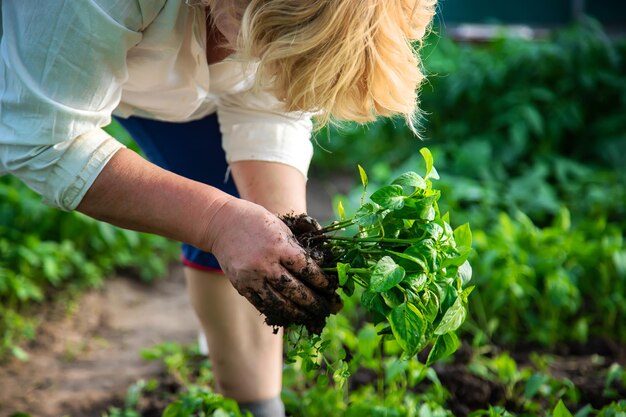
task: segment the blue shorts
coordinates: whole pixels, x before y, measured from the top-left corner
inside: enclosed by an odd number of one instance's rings
[[[231,176],[227,176],[228,165],[221,144],[221,135],[216,114],[212,114],[200,120],[182,123],[165,122],[133,117],[127,119],[117,118],[119,122],[129,133],[144,152],[150,161],[167,170],[196,181],[210,185],[234,196],[239,196],[238,192]],[[182,261],[185,265],[196,269],[212,271],[221,271],[218,261],[212,254],[183,243],[182,248]]]

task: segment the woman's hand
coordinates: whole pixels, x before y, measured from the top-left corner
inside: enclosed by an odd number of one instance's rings
[[[125,228],[157,234],[191,244],[204,250],[213,251],[237,290],[266,316],[270,311],[268,307],[298,323],[302,321],[318,308],[317,316],[339,310],[340,302],[329,286],[327,278],[297,243],[288,228],[275,216],[259,205],[232,197],[216,189],[163,170],[148,162],[130,150],[122,149],[116,153],[100,174],[79,205],[78,211],[93,217]],[[262,204],[275,212],[303,211],[304,178],[285,174],[283,170],[292,168],[279,164],[246,161],[232,165],[232,172],[243,197]],[[264,165],[263,175],[259,175],[258,164]],[[301,186],[293,188],[290,181],[300,182]]]
[[[261,312],[267,316],[269,325],[282,319],[296,323],[305,323],[312,317],[324,317],[341,309],[341,303],[328,279],[318,266],[298,243],[289,229],[281,220],[259,205],[239,199],[229,198],[214,213],[208,224],[207,234],[211,236],[211,249],[219,261],[222,268],[238,292],[245,297]]]

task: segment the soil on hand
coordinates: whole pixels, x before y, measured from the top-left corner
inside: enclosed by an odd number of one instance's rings
[[[262,305],[261,310],[266,317],[266,323],[271,326],[280,327],[288,327],[292,325],[302,325],[312,334],[320,334],[325,325],[326,319],[331,313],[331,304],[340,302],[338,296],[335,292],[338,287],[338,280],[336,275],[329,274],[328,278],[330,282],[328,293],[323,294],[313,288],[309,288],[319,296],[319,300],[315,305],[303,312],[302,316],[287,313],[282,307],[282,301],[275,296]],[[306,214],[286,214],[280,218],[290,229],[311,260],[321,267],[326,267],[330,256],[320,248],[323,241],[323,236],[318,230],[317,222]],[[313,274],[312,268],[308,268],[293,273],[304,283],[311,281],[308,277]],[[268,294],[272,295],[274,293],[268,290]],[[280,288],[275,289],[280,292]]]

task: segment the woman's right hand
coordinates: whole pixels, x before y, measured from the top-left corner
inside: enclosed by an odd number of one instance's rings
[[[298,324],[306,323],[312,317],[324,317],[341,309],[341,302],[328,278],[299,244],[287,226],[277,217],[259,205],[240,199],[230,197],[224,199],[217,204],[207,225],[206,235],[209,241],[210,250],[217,258],[222,268],[238,292],[245,297],[262,313],[266,315],[268,324],[272,325],[281,320]]]

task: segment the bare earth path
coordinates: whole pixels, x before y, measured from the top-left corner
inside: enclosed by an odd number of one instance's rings
[[[148,378],[159,374],[160,364],[144,362],[140,357],[141,349],[167,341],[192,343],[196,340],[198,325],[188,302],[182,268],[174,267],[167,278],[151,284],[143,284],[129,278],[120,277],[107,280],[103,288],[84,294],[68,313],[55,313],[39,330],[36,343],[26,347],[30,357],[28,362],[15,361],[0,366],[0,417],[7,417],[17,411],[29,412],[34,417],[99,417],[103,409],[124,397],[129,384],[140,378]],[[330,199],[333,194],[350,188],[350,180],[338,180],[331,183],[310,182],[308,199],[309,214],[324,221],[332,216]]]
[[[140,349],[166,341],[190,343],[195,340],[197,328],[196,319],[189,306],[181,268],[175,268],[167,279],[148,285],[126,278],[115,278],[108,281],[103,289],[85,294],[77,304],[75,312],[67,317],[44,324],[35,345],[27,350],[31,359],[26,363],[14,362],[0,369],[0,417],[8,416],[17,410],[31,413],[34,417],[87,416],[99,416],[103,405],[123,397],[129,384],[140,378],[148,377],[159,372],[159,364],[142,361],[139,355]]]

